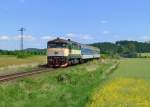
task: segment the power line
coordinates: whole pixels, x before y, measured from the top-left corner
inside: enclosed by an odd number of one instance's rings
[[[21,27],[18,31],[20,31],[20,50],[23,50],[24,48],[24,39],[23,35],[24,35],[25,28]]]

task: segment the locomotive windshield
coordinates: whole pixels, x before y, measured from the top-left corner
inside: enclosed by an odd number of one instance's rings
[[[67,46],[67,44],[63,43],[50,43],[49,45],[48,43],[48,48],[66,48]]]

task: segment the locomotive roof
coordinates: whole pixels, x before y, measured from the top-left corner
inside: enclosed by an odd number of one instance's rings
[[[79,44],[79,43],[69,40],[71,39],[66,40],[64,39],[56,38],[56,39],[48,41],[48,43],[72,43]]]
[[[72,43],[76,44],[81,45],[81,47],[85,48],[89,48],[99,51],[99,48],[98,48],[91,46],[83,44],[78,43],[70,40],[71,39],[66,40],[64,39],[56,38],[56,39],[48,41],[48,45],[50,43]]]

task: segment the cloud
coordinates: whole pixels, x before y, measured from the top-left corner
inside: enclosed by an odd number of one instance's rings
[[[17,36],[0,36],[0,41],[12,40],[12,41],[16,40],[20,40],[21,38],[21,36],[19,35]],[[24,34],[23,39],[27,41],[32,41],[36,39],[36,38],[30,35],[25,35]]]
[[[23,39],[27,41],[32,41],[36,39],[36,38],[30,35],[25,35],[24,34]],[[19,35],[17,36],[15,36],[11,39],[16,40],[20,40],[21,38],[21,36]]]
[[[0,41],[3,41],[10,40],[10,37],[8,36],[0,36]]]
[[[94,38],[90,35],[82,35],[81,38],[83,40],[93,40]]]
[[[69,38],[73,38],[77,35],[73,33],[69,33],[64,35],[66,36],[65,37]]]
[[[65,34],[62,38],[66,39],[70,39],[74,41],[76,41],[82,43],[88,43],[92,41],[93,40],[94,40],[93,36],[89,34],[83,34],[79,33],[81,34],[75,33],[67,33],[69,34]]]
[[[106,20],[101,20],[100,23],[103,24],[107,24],[109,22]]]
[[[56,36],[44,36],[39,39],[46,40],[51,40],[56,38]]]
[[[93,38],[91,35],[87,34],[79,34],[73,33],[69,33],[64,36],[64,37],[68,39],[82,40],[92,40]]]
[[[141,36],[140,39],[145,40],[150,40],[150,36]]]
[[[114,38],[119,38],[119,35],[115,35],[117,34],[113,35]]]
[[[55,35],[49,36],[44,36],[39,39],[43,40],[47,40],[45,41],[56,39],[58,37],[62,39],[67,39],[65,40],[70,39],[71,39],[71,40],[83,43],[87,43],[92,41],[90,40],[94,40],[93,36],[88,34],[84,34],[72,33],[65,33],[67,34],[56,36],[57,35],[53,36]]]
[[[67,33],[63,35],[57,35],[53,36],[55,35],[49,36],[43,36],[39,39],[44,40],[52,40],[57,38],[58,37],[62,39],[70,39],[76,41],[85,40],[85,41],[89,40],[93,40],[93,37],[92,36],[88,34],[84,34],[72,33]]]
[[[111,33],[109,32],[111,31],[106,30],[105,30],[101,33],[106,35]]]

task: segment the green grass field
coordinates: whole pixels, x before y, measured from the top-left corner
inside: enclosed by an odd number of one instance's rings
[[[34,56],[26,58],[21,59],[14,57],[16,56],[6,55],[0,55],[0,67],[5,67],[15,65],[27,64],[40,63],[46,63],[46,56]]]
[[[122,59],[118,68],[110,77],[105,83],[104,86],[103,86],[99,88],[93,94],[93,98],[92,96],[91,100],[87,106],[90,107],[150,107],[150,60],[148,59]]]
[[[34,68],[41,64],[46,64],[46,56],[33,56],[26,58],[22,58],[22,59],[14,57],[16,56],[6,55],[0,55],[0,75],[15,73],[17,72],[30,71]]]
[[[91,94],[96,87],[100,85],[101,85],[102,81],[104,81],[103,75],[110,67],[114,65],[115,62],[111,60],[107,60],[109,61],[104,61],[102,62],[98,61],[94,61],[90,62],[80,65],[73,66],[66,68],[60,68],[55,71],[56,72],[51,72],[30,77],[22,79],[19,79],[13,82],[5,83],[0,85],[0,107],[84,107],[90,98]]]

